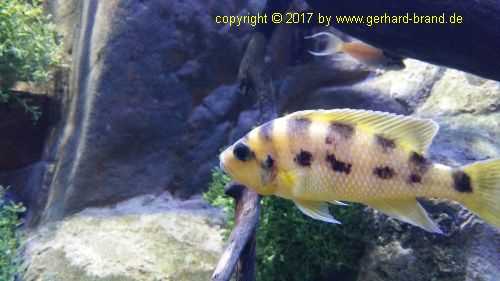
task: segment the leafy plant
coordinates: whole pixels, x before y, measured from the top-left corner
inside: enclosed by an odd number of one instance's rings
[[[20,203],[9,202],[9,203],[4,202],[5,190],[1,185],[0,187],[0,196],[2,200],[0,202],[0,280],[9,281],[14,281],[19,271],[20,259],[17,251],[21,241],[14,231],[24,222],[19,218],[19,214],[25,211],[25,207]]]
[[[224,190],[225,185],[230,182],[230,178],[225,174],[216,169],[212,169],[212,179],[209,185],[208,191],[203,194],[203,198],[211,203],[212,205],[221,207],[226,215],[227,220],[227,224],[225,229],[223,233],[226,239],[227,239],[234,225],[234,212],[235,212],[233,200],[229,197],[225,195]]]
[[[34,120],[38,118],[40,114],[37,108],[28,104],[28,102],[18,97],[10,89],[16,81],[35,82],[43,85],[51,80],[53,70],[59,63],[61,59],[61,53],[59,44],[54,25],[49,23],[50,16],[45,13],[42,1],[38,0],[31,1],[21,0],[0,0],[0,102],[6,102],[13,98],[22,104],[27,112],[32,114]]]
[[[365,248],[365,241],[371,239],[371,234],[366,233],[367,226],[371,221],[371,217],[365,214],[363,205],[357,205],[333,207],[330,211],[336,219],[342,221],[343,225],[335,225],[311,219],[300,212],[291,201],[273,196],[267,196],[262,199],[262,207],[260,215],[260,224],[257,235],[257,281],[298,280],[304,281],[313,280],[329,280],[334,276],[343,280],[354,279],[357,269],[359,260]],[[234,215],[234,204],[232,198],[226,196],[223,191],[224,186],[230,178],[214,169],[212,175],[212,181],[204,198],[208,200],[214,205],[222,207],[228,216],[228,220],[232,222]],[[233,226],[229,222],[226,232],[226,238]]]

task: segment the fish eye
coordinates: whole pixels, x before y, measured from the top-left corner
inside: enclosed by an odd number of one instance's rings
[[[242,143],[238,143],[233,150],[233,153],[235,157],[239,160],[244,162],[249,160],[251,156],[251,152],[248,146]]]

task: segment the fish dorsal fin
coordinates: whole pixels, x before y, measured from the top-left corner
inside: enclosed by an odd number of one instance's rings
[[[314,219],[315,219],[331,223],[341,224],[340,222],[333,218],[329,212],[327,203],[318,201],[310,201],[294,200],[297,207],[306,215]]]
[[[427,212],[423,208],[416,200],[417,199],[411,198],[413,199],[401,200],[384,200],[367,202],[363,202],[363,203],[388,215],[392,217],[403,221],[420,227],[429,232],[442,233],[438,226],[428,217]]]
[[[409,116],[395,115],[397,114],[367,110],[341,109],[333,110],[314,110],[300,111],[292,114],[291,117],[299,118],[302,117],[309,118],[313,120],[321,120],[325,122],[330,122],[334,121],[350,123],[356,126],[356,128],[372,134],[380,135],[393,141],[403,147],[409,150],[414,151],[420,154],[425,154],[427,150],[438,130],[438,124],[429,119],[421,119]]]

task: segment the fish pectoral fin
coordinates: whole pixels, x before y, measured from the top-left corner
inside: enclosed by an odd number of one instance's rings
[[[419,227],[427,231],[437,233],[443,233],[437,225],[428,217],[427,213],[414,197],[413,199],[401,200],[391,200],[363,202],[363,203],[388,215],[392,217]]]
[[[282,170],[278,172],[278,185],[284,188],[289,191],[295,196],[300,198],[301,197],[302,189],[301,191],[303,180],[304,172],[299,169],[295,169],[297,170],[286,171]]]
[[[341,224],[340,222],[333,218],[329,212],[327,203],[318,201],[310,201],[294,200],[297,207],[306,215],[314,219],[315,219],[331,223]]]

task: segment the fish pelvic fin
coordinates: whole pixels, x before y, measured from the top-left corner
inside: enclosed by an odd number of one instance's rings
[[[363,203],[388,215],[392,217],[411,224],[419,227],[427,231],[437,233],[443,233],[439,227],[428,217],[427,213],[414,197],[413,199],[397,200],[381,200],[377,201],[363,202]]]
[[[454,174],[454,180],[455,188],[460,191],[469,193],[461,203],[468,209],[476,214],[490,224],[500,230],[500,157],[496,158],[477,162],[458,169],[464,173]]]
[[[313,201],[293,200],[302,213],[314,219],[319,220],[331,223],[340,224],[342,223],[337,220],[329,213],[328,204],[324,202],[317,201]]]
[[[349,206],[349,204],[336,200],[332,200],[334,201],[330,201],[329,203],[341,206]]]
[[[320,32],[314,34],[310,36],[306,36],[305,39],[314,39],[322,36],[326,36],[328,41],[324,50],[320,52],[308,51],[311,55],[318,56],[325,56],[332,55],[337,53],[342,52],[343,41],[340,38],[333,34],[328,32]]]

